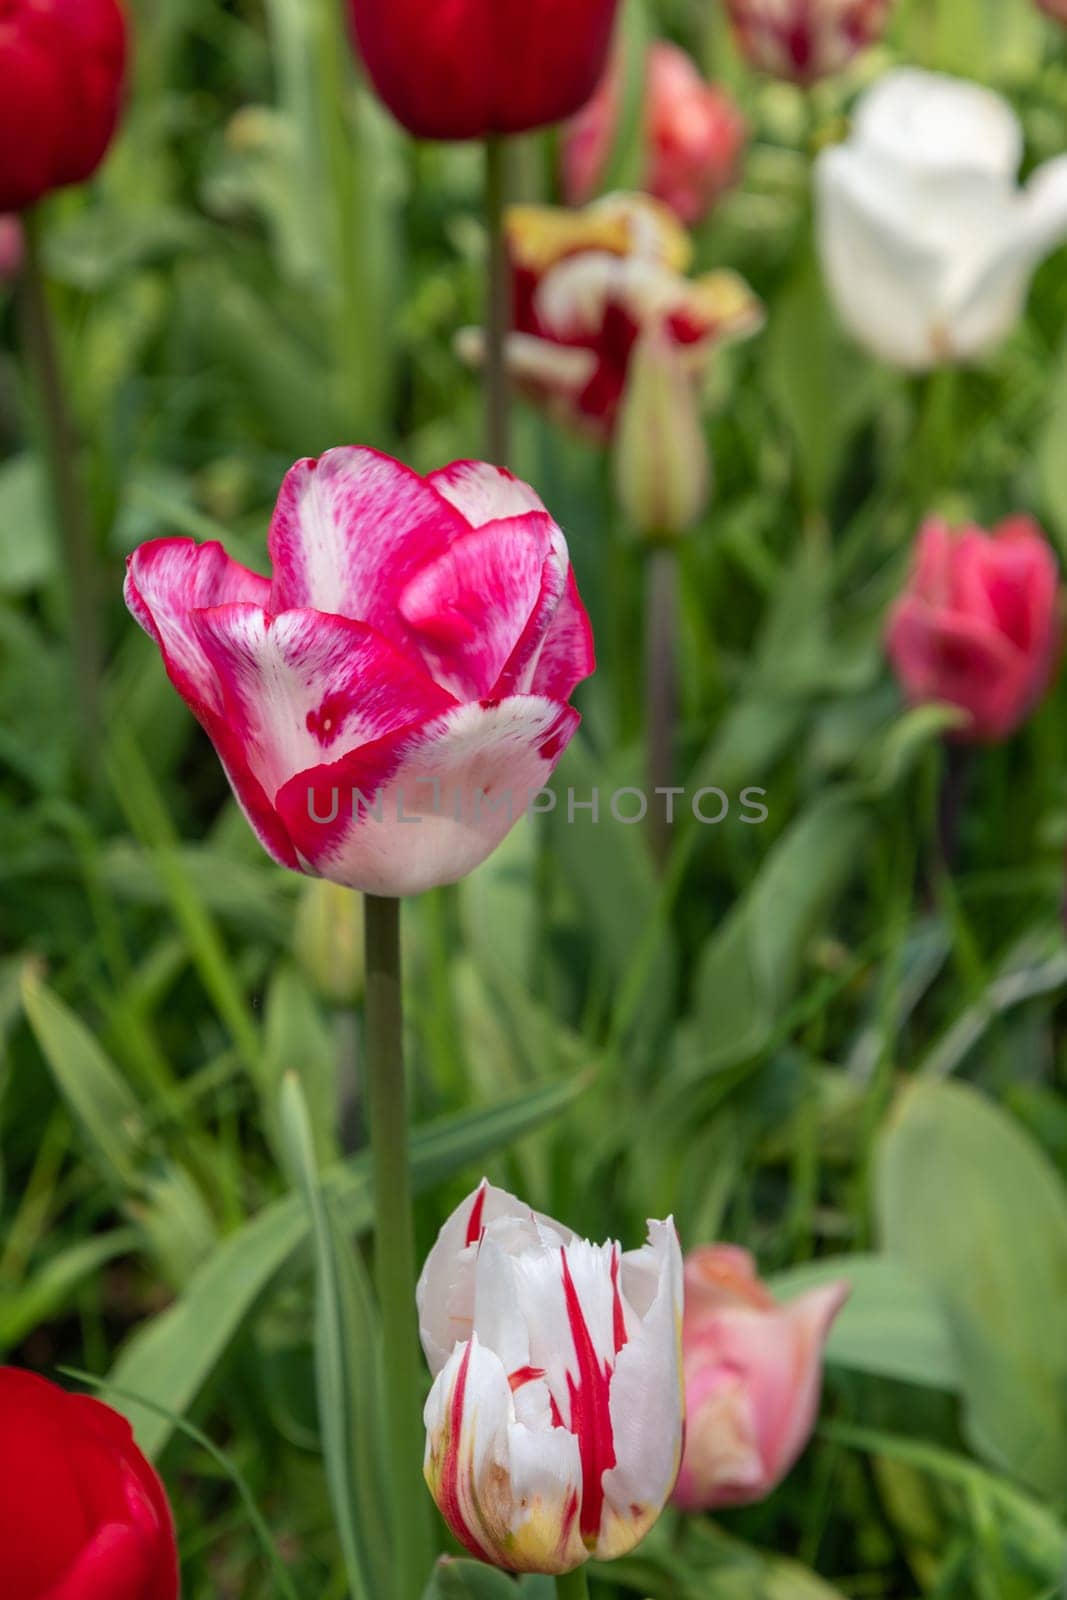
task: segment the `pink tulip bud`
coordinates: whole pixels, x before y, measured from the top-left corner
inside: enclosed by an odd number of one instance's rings
[[[747,128],[739,109],[725,91],[705,81],[689,56],[675,44],[659,41],[650,48],[647,67],[644,188],[669,206],[686,225],[694,225],[707,215],[723,193],[737,178]],[[569,203],[580,206],[592,198],[603,180],[618,129],[621,97],[622,60],[617,54],[595,96],[569,126],[564,137],[562,161],[563,186]]]
[[[877,40],[884,31],[894,0],[727,0],[727,6],[740,46],[753,65],[772,75],[806,85],[842,70],[859,53]]]
[[[18,218],[13,215],[0,216],[0,285],[12,283],[18,278],[22,267],[24,252],[24,243],[22,227]]]
[[[785,1304],[776,1301],[758,1279],[751,1255],[735,1246],[717,1245],[698,1248],[687,1256],[685,1268],[686,1300],[683,1334],[687,1434],[683,1463],[673,1501],[685,1510],[694,1511],[752,1503],[766,1497],[792,1468],[813,1431],[819,1403],[823,1348],[832,1324],[851,1289],[843,1280],[814,1289]]]
[[[1045,692],[1056,664],[1060,640],[1058,568],[1052,549],[1038,525],[1028,517],[1016,516],[1003,521],[990,535],[973,525],[954,532],[941,520],[932,518],[920,529],[909,583],[891,611],[887,633],[887,651],[910,703],[945,702],[967,713],[968,721],[954,736],[973,742],[995,742],[1010,737]]]
[[[1055,20],[1067,26],[1067,0],[1037,0],[1038,7]]]

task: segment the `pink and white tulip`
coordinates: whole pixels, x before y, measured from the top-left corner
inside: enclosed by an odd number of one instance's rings
[[[427,1484],[455,1536],[478,1559],[512,1572],[566,1573],[592,1559],[616,1559],[631,1550],[657,1520],[674,1486],[681,1455],[683,1424],[681,1372],[682,1261],[672,1222],[650,1222],[648,1243],[625,1254],[617,1243],[594,1245],[484,1182],[448,1220],[427,1260],[417,1291],[422,1343],[435,1380],[425,1409]]]
[[[958,740],[995,743],[1012,735],[1047,689],[1059,656],[1061,633],[1058,564],[1049,542],[1032,518],[1018,516],[1005,520],[989,534],[974,525],[955,531],[937,517],[926,521],[918,536],[910,580],[891,612],[887,632],[887,650],[909,703],[944,702],[966,713],[965,725],[953,732]]]
[[[129,559],[125,596],[132,614],[160,647],[167,674],[210,736],[245,814],[269,854],[282,865],[371,893],[398,897],[460,879],[488,857],[551,774],[581,719],[567,700],[594,666],[591,629],[572,574],[565,538],[534,491],[497,467],[463,461],[422,478],[391,458],[353,446],[297,463],[285,479],[269,533],[272,580],[233,562],[219,544],[166,538],[141,546]]]
[[[642,181],[647,191],[672,209],[684,224],[692,226],[707,216],[721,196],[737,179],[747,132],[744,116],[725,90],[705,80],[693,60],[677,45],[659,40],[648,51],[644,116],[645,168]],[[609,163],[621,113],[623,60],[617,53],[595,96],[565,130],[562,149],[563,186],[569,204],[583,205],[595,196]]]
[[[683,1463],[673,1499],[683,1510],[696,1511],[742,1505],[764,1499],[792,1468],[809,1439],[816,1419],[821,1388],[823,1347],[833,1322],[850,1291],[843,1280],[814,1289],[785,1304],[777,1302],[759,1281],[751,1255],[742,1249],[718,1244],[690,1251],[685,1264],[684,1370],[686,1397],[686,1442]]]

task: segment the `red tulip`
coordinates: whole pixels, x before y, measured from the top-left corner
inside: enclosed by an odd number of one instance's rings
[[[508,367],[517,385],[568,425],[607,441],[614,429],[639,336],[656,328],[675,346],[685,371],[697,383],[719,343],[755,331],[763,321],[760,305],[746,284],[732,272],[715,272],[694,280],[683,276],[693,250],[688,236],[668,208],[644,195],[612,195],[579,212],[547,207],[513,207],[507,226],[514,278],[513,329],[508,345]],[[461,350],[476,362],[482,341],[477,332],[461,341]]]
[[[967,721],[955,737],[981,743],[1006,739],[1020,725],[1048,687],[1057,659],[1060,639],[1058,568],[1052,549],[1036,522],[1018,515],[1001,523],[990,535],[974,525],[955,533],[942,521],[930,518],[919,533],[912,573],[906,589],[891,611],[886,647],[910,703],[945,702],[967,713]]]
[[[179,1589],[177,1553],[172,1519],[165,1492],[154,1470],[136,1447],[129,1424],[110,1408],[91,1398],[69,1394],[41,1378],[13,1368],[0,1368],[0,1592],[5,1600],[177,1600]]]
[[[673,1501],[684,1509],[694,1511],[746,1504],[765,1498],[795,1464],[814,1428],[821,1389],[823,1348],[833,1321],[851,1290],[842,1280],[812,1290],[783,1305],[774,1299],[758,1279],[752,1258],[745,1250],[723,1245],[698,1248],[687,1255],[685,1267],[686,1304],[683,1328],[683,1360],[686,1390],[686,1448]]]
[[[374,88],[399,122],[415,137],[453,141],[519,133],[551,124],[575,113],[591,96],[606,64],[618,0],[349,0],[357,42]]]
[[[856,55],[876,41],[883,32],[895,0],[726,0],[740,46],[754,66],[768,73],[806,85],[842,70]]]
[[[677,46],[660,40],[651,47],[648,58],[645,112],[645,189],[670,207],[689,226],[705,217],[725,190],[735,181],[747,132],[743,116],[725,91],[705,81],[689,56]],[[617,132],[621,97],[622,60],[617,54],[596,95],[569,126],[563,144],[563,184],[569,204],[580,205],[591,199],[600,186]]]
[[[97,169],[107,150],[119,119],[127,53],[127,29],[118,0],[0,0],[0,212],[23,210],[51,190],[85,181]]]
[[[1067,25],[1067,0],[1037,0],[1038,7],[1055,20]]]
[[[159,646],[168,675],[212,739],[236,795],[264,847],[280,864],[371,893],[398,897],[457,880],[478,866],[501,841],[554,771],[580,720],[568,698],[594,667],[591,628],[577,590],[564,536],[534,491],[498,467],[462,461],[424,478],[373,450],[351,447],[296,464],[285,479],[269,533],[273,581],[231,561],[219,544],[164,538],[141,546],[129,559],[125,598],[134,616]]]

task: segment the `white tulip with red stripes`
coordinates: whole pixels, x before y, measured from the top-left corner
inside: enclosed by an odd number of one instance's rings
[[[630,1552],[656,1522],[675,1484],[681,1457],[684,1412],[680,1357],[683,1281],[681,1255],[673,1222],[650,1222],[647,1243],[625,1254],[618,1243],[593,1244],[484,1181],[448,1220],[426,1262],[417,1292],[422,1343],[435,1380],[426,1408],[426,1480],[454,1535],[476,1558],[507,1571],[561,1574],[591,1559],[612,1559]]]

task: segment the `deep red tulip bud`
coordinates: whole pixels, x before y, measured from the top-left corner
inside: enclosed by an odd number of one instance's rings
[[[0,213],[23,210],[51,190],[85,181],[99,166],[113,137],[120,113],[127,54],[127,28],[118,0],[0,0]]]
[[[704,218],[737,177],[747,132],[743,115],[726,91],[704,80],[692,59],[674,44],[659,40],[649,50],[644,115],[645,139],[644,187],[690,227]],[[562,155],[563,183],[568,203],[579,206],[592,198],[602,184],[618,129],[622,95],[622,60],[617,53],[595,96],[567,128]]]
[[[753,65],[773,75],[806,85],[840,71],[858,54],[879,39],[885,29],[894,0],[726,0],[740,46]]]
[[[31,1373],[0,1367],[0,1592],[5,1600],[178,1600],[178,1560],[172,1519],[165,1493],[155,1472],[135,1444],[127,1421],[97,1400],[68,1393]]]
[[[956,738],[976,742],[1003,741],[1015,731],[1047,689],[1058,656],[1060,639],[1058,567],[1052,550],[1037,523],[1020,515],[1003,522],[990,534],[973,525],[954,533],[944,522],[931,518],[919,533],[912,573],[905,591],[891,612],[887,635],[887,650],[907,697],[912,703],[945,702],[968,714]]]
[[[591,96],[605,68],[619,0],[349,0],[357,43],[376,91],[400,123],[417,138],[460,140],[519,133],[554,123],[574,114]]]

